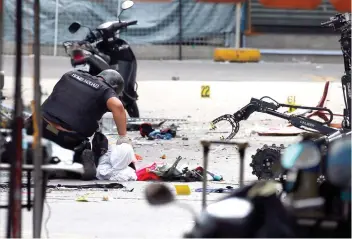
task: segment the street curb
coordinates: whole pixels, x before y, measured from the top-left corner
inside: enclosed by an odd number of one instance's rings
[[[217,62],[219,61],[238,62],[259,62],[261,57],[261,53],[260,53],[259,49],[245,48],[237,48],[239,49],[233,48],[214,48],[213,60]]]

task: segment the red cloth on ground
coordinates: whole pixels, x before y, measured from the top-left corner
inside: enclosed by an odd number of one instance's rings
[[[152,165],[142,168],[136,171],[137,179],[137,181],[143,181],[156,180],[160,180],[160,177],[155,174],[149,171],[151,170],[155,170],[157,165],[158,164],[154,163]]]

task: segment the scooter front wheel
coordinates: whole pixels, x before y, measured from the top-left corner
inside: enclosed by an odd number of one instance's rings
[[[139,109],[136,101],[133,101],[133,102],[129,104],[125,107],[129,116],[135,118],[139,118],[140,116]]]

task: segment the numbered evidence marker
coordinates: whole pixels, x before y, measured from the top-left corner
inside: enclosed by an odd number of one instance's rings
[[[208,85],[202,85],[201,88],[201,98],[210,98],[210,86]]]
[[[179,195],[190,195],[191,193],[190,187],[186,184],[184,185],[174,185],[174,186],[176,190],[176,194]]]
[[[287,99],[287,104],[290,105],[294,106],[296,105],[296,101],[295,96],[288,96]],[[288,112],[290,113],[294,112],[297,108],[289,107]]]

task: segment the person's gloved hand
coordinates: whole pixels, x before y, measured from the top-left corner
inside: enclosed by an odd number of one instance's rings
[[[124,143],[126,143],[132,145],[132,140],[126,135],[122,136],[118,136],[120,137],[117,139],[116,145],[120,145]]]

